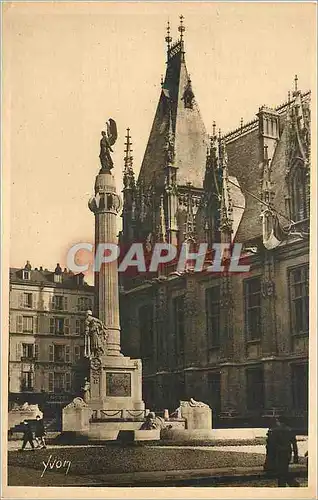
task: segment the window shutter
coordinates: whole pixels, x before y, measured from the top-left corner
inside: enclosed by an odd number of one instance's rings
[[[54,345],[49,345],[49,361],[54,361]]]
[[[55,322],[54,318],[50,318],[50,333],[55,333]]]
[[[78,335],[80,335],[81,331],[81,323],[79,319],[76,319],[76,324],[75,333]]]
[[[68,392],[72,391],[71,390],[71,373],[67,372],[65,374],[65,390]]]
[[[64,310],[67,311],[68,309],[68,297],[64,296]]]
[[[19,341],[16,345],[16,357],[17,361],[20,361],[22,356],[22,345]]]
[[[70,320],[69,318],[65,318],[64,323],[64,333],[65,335],[69,335],[70,333]]]
[[[56,297],[54,296],[52,296],[51,301],[51,307],[54,311],[56,308]]]
[[[67,345],[65,347],[65,362],[70,362],[70,347],[71,346]]]
[[[78,297],[77,302],[77,310],[80,311],[81,311],[81,299],[82,298]]]
[[[24,307],[24,293],[20,293],[19,296],[19,307],[22,308]]]
[[[17,321],[17,333],[22,333],[23,329],[23,317],[20,315],[18,315],[16,319]]]
[[[49,372],[48,375],[48,390],[49,392],[53,392],[54,388],[54,374],[53,372]]]
[[[35,316],[33,318],[33,333],[37,333],[38,331],[38,318],[39,317]]]
[[[37,361],[38,360],[39,354],[39,346],[38,344],[34,344],[34,357]]]
[[[80,358],[80,346],[76,345],[74,347],[74,357],[75,361],[78,361]]]

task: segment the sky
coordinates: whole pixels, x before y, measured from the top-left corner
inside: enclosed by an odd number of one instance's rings
[[[166,54],[165,29],[169,18],[173,40],[177,39],[180,13],[184,15],[186,62],[195,94],[207,131],[211,133],[213,120],[224,133],[237,128],[242,117],[245,122],[254,119],[259,107],[264,104],[274,107],[287,100],[288,91],[293,89],[294,74],[298,74],[298,85],[303,91],[315,88],[315,5],[306,3],[110,3],[18,3],[12,2],[4,7],[3,34],[4,178],[9,221],[9,266],[22,267],[28,259],[32,266],[53,269],[58,261],[64,268],[68,249],[75,243],[94,241],[94,217],[87,206],[99,168],[99,149],[100,133],[105,127],[105,123],[111,116],[117,122],[118,136],[113,156],[118,193],[122,188],[122,175],[126,127],[130,127],[133,145],[134,169],[138,173],[150,131],[161,89],[160,80],[165,71]]]

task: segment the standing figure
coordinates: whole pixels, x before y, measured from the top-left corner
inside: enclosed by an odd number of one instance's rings
[[[25,448],[27,443],[29,442],[31,446],[32,450],[34,450],[33,435],[32,430],[28,421],[25,420],[23,423],[23,441],[21,450],[22,452]]]
[[[291,475],[289,469],[289,465],[292,455],[294,456],[294,463],[298,463],[298,451],[296,438],[295,434],[289,426],[287,425],[286,420],[283,416],[276,417],[275,425],[268,430],[266,448],[266,458],[264,466],[265,471],[273,474],[277,479],[277,487],[294,486],[299,486],[299,484]]]
[[[100,154],[99,156],[102,170],[109,172],[113,167],[113,162],[111,157],[110,152],[114,152],[113,151],[111,146],[116,142],[117,138],[117,129],[116,122],[110,118],[106,125],[107,133],[104,131],[101,132],[102,137],[100,141]]]
[[[84,356],[90,358],[94,356],[99,356],[105,352],[107,340],[107,333],[105,325],[97,318],[92,315],[92,311],[88,310],[86,313],[85,330],[85,341]]]
[[[89,382],[87,377],[86,376],[84,385],[82,389],[83,393],[83,401],[86,403],[88,403],[90,399],[90,382]]]
[[[44,439],[45,433],[45,429],[44,425],[43,418],[41,419],[39,415],[36,416],[35,429],[35,440],[39,448],[46,448],[45,437]]]

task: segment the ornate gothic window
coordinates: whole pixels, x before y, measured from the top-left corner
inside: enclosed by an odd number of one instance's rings
[[[291,217],[293,221],[300,221],[308,217],[307,208],[307,181],[306,170],[303,165],[298,163],[293,169],[291,175]]]

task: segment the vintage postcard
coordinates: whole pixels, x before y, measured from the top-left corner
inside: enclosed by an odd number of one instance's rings
[[[2,422],[3,498],[254,498],[314,498],[316,490],[316,257],[316,62],[316,2],[2,2],[3,257],[2,262]]]

